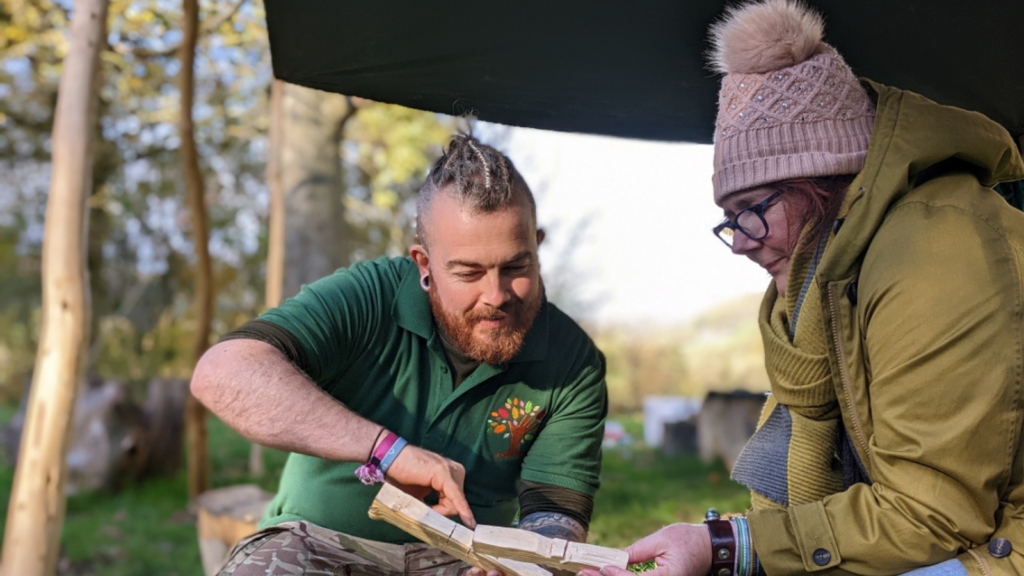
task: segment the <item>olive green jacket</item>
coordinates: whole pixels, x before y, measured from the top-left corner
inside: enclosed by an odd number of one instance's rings
[[[1024,404],[1024,213],[1011,207],[989,187],[999,182],[1024,179],[1024,165],[1014,142],[1003,128],[979,114],[937,104],[919,95],[868,82],[877,95],[877,113],[866,164],[849,190],[856,197],[817,271],[831,351],[832,378],[841,404],[843,421],[871,481],[807,505],[750,512],[749,521],[755,548],[769,576],[805,573],[891,575],[958,557],[972,576],[1024,575],[1024,452],[1021,441]],[[1012,554],[998,559],[988,551],[989,541],[1005,537],[1013,547]]]

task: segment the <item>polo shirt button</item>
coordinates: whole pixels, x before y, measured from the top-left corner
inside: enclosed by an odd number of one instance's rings
[[[448,368],[444,366],[442,366],[441,369],[442,373],[448,374]]]
[[[989,542],[988,546],[988,550],[992,557],[998,558],[1002,558],[1010,554],[1012,550],[1012,545],[1006,538],[997,538]]]
[[[813,561],[819,566],[824,566],[828,564],[831,560],[831,555],[829,551],[822,548],[818,548],[813,554]]]

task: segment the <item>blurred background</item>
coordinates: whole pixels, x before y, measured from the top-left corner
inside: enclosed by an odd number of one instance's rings
[[[268,304],[268,252],[272,185],[289,190],[281,217],[286,224],[281,292],[287,298],[299,286],[357,260],[405,254],[413,239],[414,193],[453,131],[469,131],[507,153],[533,188],[547,239],[540,254],[548,296],[586,328],[607,356],[611,413],[606,435],[605,465],[590,542],[621,547],[672,521],[699,521],[708,506],[739,513],[749,505],[746,491],[728,479],[728,470],[753,427],[768,384],[755,317],[768,277],[755,265],[731,254],[709,231],[723,217],[711,200],[711,150],[706,146],[645,142],[499,126],[274,83],[262,5],[259,0],[201,1],[193,115],[209,221],[214,313],[209,324],[211,342],[262,312]],[[114,0],[110,6],[101,69],[87,255],[92,303],[86,377],[78,393],[67,460],[69,498],[57,569],[60,574],[202,574],[197,524],[203,506],[189,503],[183,452],[183,409],[197,332],[203,328],[194,307],[197,266],[193,216],[187,205],[179,135],[181,5],[163,0]],[[5,517],[39,335],[41,247],[50,174],[51,132],[58,85],[67,49],[71,0],[0,2],[0,440],[0,510]],[[253,484],[273,493],[286,454],[255,448],[213,417],[209,417],[209,477],[214,488]],[[283,124],[285,137],[271,138],[273,122]]]

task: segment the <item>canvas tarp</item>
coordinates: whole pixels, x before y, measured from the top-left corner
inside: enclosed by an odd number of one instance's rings
[[[715,111],[717,78],[705,68],[707,25],[724,10],[722,0],[518,0],[514,1],[444,0],[432,2],[420,0],[266,0],[274,72],[278,78],[300,85],[449,114],[474,114],[481,119],[510,125],[670,141],[710,142]],[[1019,138],[1024,132],[1024,47],[1020,29],[1024,22],[1024,0],[817,0],[811,3],[825,12],[827,36],[860,75],[923,94],[939,102],[981,111],[1005,126]]]

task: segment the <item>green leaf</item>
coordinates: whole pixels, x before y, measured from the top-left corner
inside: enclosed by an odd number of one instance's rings
[[[533,407],[532,401],[528,401],[525,406],[525,409],[528,413],[532,411]]]
[[[529,441],[533,440],[534,437],[533,434],[527,434],[526,436],[525,434],[524,440]]]

